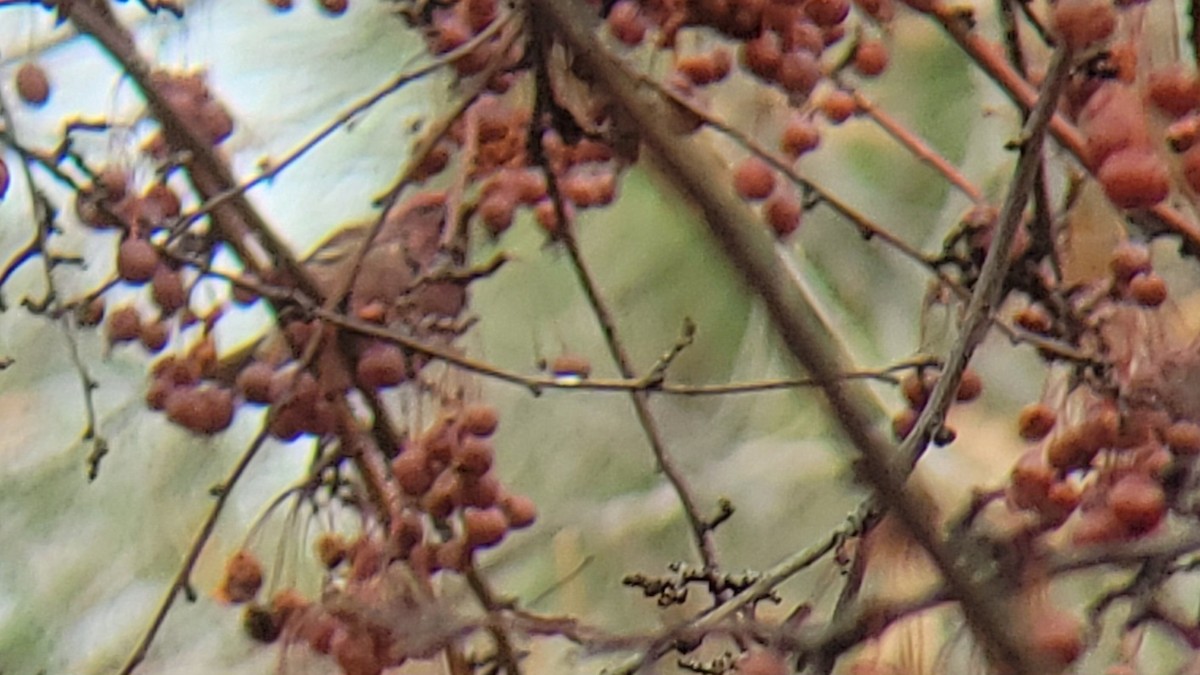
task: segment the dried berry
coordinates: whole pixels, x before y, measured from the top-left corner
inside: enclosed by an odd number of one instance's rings
[[[477,476],[482,475],[490,469],[494,461],[495,451],[492,442],[488,439],[477,436],[465,436],[454,450],[453,457],[455,465],[459,471]]]
[[[435,475],[430,469],[427,455],[419,446],[406,449],[392,461],[391,468],[394,477],[401,490],[406,494],[415,497],[421,496],[428,492],[433,484]]]
[[[822,79],[823,73],[819,62],[812,52],[805,50],[796,50],[785,53],[782,58],[777,73],[777,80],[784,90],[792,94],[804,96],[808,95]]]
[[[171,328],[169,324],[162,320],[155,321],[146,323],[141,326],[139,338],[145,348],[152,353],[156,353],[164,348],[169,340],[171,332]]]

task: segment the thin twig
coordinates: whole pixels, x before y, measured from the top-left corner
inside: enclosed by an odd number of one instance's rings
[[[1011,262],[1011,248],[1022,219],[1041,161],[1045,132],[1066,81],[1071,63],[1071,53],[1066,49],[1055,52],[1042,95],[1029,117],[1021,137],[1021,152],[1009,191],[992,231],[992,240],[961,325],[959,335],[945,361],[939,378],[912,430],[900,446],[900,456],[910,467],[915,465],[933,434],[941,425],[972,355],[987,333],[991,318],[1004,296],[1004,284]]]
[[[142,638],[121,669],[118,675],[130,675],[145,658],[165,619],[179,594],[190,586],[190,577],[192,570],[214,529],[217,521],[235,485],[266,440],[268,433],[265,425],[236,463],[223,482],[218,484],[211,492],[216,499],[200,528],[196,533],[190,546],[170,586]]]

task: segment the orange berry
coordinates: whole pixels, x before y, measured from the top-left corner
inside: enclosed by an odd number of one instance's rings
[[[1193,110],[1200,104],[1200,86],[1194,73],[1180,63],[1176,63],[1155,70],[1149,74],[1147,85],[1147,95],[1151,102],[1165,113],[1173,117],[1180,117]]]
[[[780,144],[782,151],[791,157],[796,158],[817,148],[820,142],[820,133],[815,123],[809,118],[801,116],[794,116],[789,120],[782,133]]]
[[[1039,610],[1035,616],[1031,617],[1028,625],[1031,632],[1030,639],[1030,646],[1040,661],[1051,668],[1045,672],[1060,672],[1080,657],[1085,648],[1083,626],[1076,617],[1066,612],[1052,608]]]
[[[403,492],[411,496],[416,497],[423,495],[429,491],[433,484],[435,477],[430,469],[427,453],[418,446],[406,449],[392,461],[391,469],[397,483]]]
[[[154,246],[146,240],[137,238],[128,238],[122,242],[118,250],[116,265],[118,274],[125,281],[132,284],[141,284],[149,281],[154,274],[159,262],[159,256]]]
[[[39,65],[33,62],[26,62],[16,72],[15,81],[17,93],[20,99],[27,104],[35,106],[41,106],[47,101],[50,94],[50,84],[45,70]]]
[[[778,35],[774,32],[764,31],[761,35],[742,44],[740,54],[740,62],[745,69],[756,76],[765,80],[771,80],[775,79],[783,59],[783,52]]]
[[[1030,332],[1044,335],[1049,333],[1053,327],[1053,323],[1052,319],[1045,309],[1038,305],[1030,305],[1018,311],[1014,317],[1014,322],[1022,328]]]
[[[136,309],[131,306],[124,306],[108,314],[107,335],[110,343],[115,343],[131,341],[139,338],[141,321],[140,316]]]
[[[741,161],[735,168],[733,177],[735,190],[743,198],[749,200],[761,200],[766,198],[774,191],[776,179],[774,171],[765,161],[753,155]]]
[[[348,0],[319,0],[319,4],[323,11],[329,14],[336,16],[343,14],[348,8]]]
[[[777,238],[782,239],[787,237],[799,228],[802,220],[803,208],[798,198],[792,194],[777,192],[766,201],[763,208],[767,222]]]
[[[395,344],[383,342],[373,342],[365,348],[358,358],[356,366],[356,378],[362,386],[372,389],[386,388],[398,385],[407,378],[407,360],[402,349]]]
[[[892,429],[894,437],[898,440],[903,440],[911,433],[917,421],[919,415],[918,411],[908,408],[896,414],[892,420]]]
[[[1069,470],[1088,466],[1100,448],[1088,442],[1092,439],[1085,437],[1082,427],[1072,427],[1064,430],[1051,440],[1046,449],[1046,459],[1050,465],[1061,470]]]
[[[1130,297],[1139,304],[1145,307],[1152,308],[1160,306],[1167,299],[1168,291],[1164,278],[1153,272],[1138,274],[1131,279],[1129,285]]]
[[[1114,247],[1110,257],[1109,267],[1115,279],[1119,282],[1124,283],[1129,281],[1136,275],[1150,271],[1152,262],[1149,249],[1144,245],[1127,240],[1123,240]]]
[[[517,205],[516,197],[511,190],[503,189],[497,189],[486,195],[480,202],[477,211],[480,221],[486,229],[494,235],[501,234],[511,227]]]
[[[846,19],[850,10],[849,0],[808,0],[804,5],[804,12],[817,26],[828,27],[838,25]]]
[[[227,562],[220,592],[225,601],[234,604],[239,604],[248,602],[256,596],[262,585],[263,579],[263,570],[261,564],[255,556],[247,551],[241,550],[234,554]]]
[[[639,45],[644,40],[647,29],[646,21],[640,11],[638,4],[632,0],[618,0],[612,7],[607,18],[608,27],[613,36],[620,42],[631,47]]]
[[[805,50],[794,50],[783,54],[777,74],[778,83],[789,93],[804,96],[808,95],[824,76],[819,62],[812,52]]]
[[[1030,509],[1039,508],[1045,504],[1050,489],[1056,480],[1056,472],[1044,459],[1040,450],[1035,448],[1023,453],[1014,465],[1010,473],[1010,483],[1007,493],[1010,504],[1019,509]]]
[[[463,513],[463,532],[467,546],[473,549],[491,547],[501,542],[509,528],[509,522],[503,511],[496,508],[479,509],[475,508],[466,508]]]
[[[854,67],[861,74],[867,77],[874,77],[880,75],[887,68],[889,57],[887,47],[881,40],[873,39],[865,39],[860,41],[854,53]]]
[[[495,450],[492,442],[488,439],[477,436],[465,436],[454,450],[453,455],[454,464],[460,472],[477,476],[485,474],[491,467],[494,461]]]
[[[900,380],[900,391],[911,407],[915,410],[919,410],[923,408],[927,402],[929,390],[924,379],[919,372],[914,371],[907,374]]]
[[[858,111],[858,105],[853,95],[848,92],[840,90],[836,90],[828,93],[820,104],[821,111],[832,124],[839,124],[846,121]]]
[[[169,340],[170,336],[170,327],[165,321],[160,320],[142,324],[139,337],[142,343],[145,348],[152,353],[156,353],[164,348]]]
[[[1098,169],[1110,155],[1120,150],[1131,148],[1149,148],[1150,143],[1145,114],[1141,99],[1131,87],[1118,83],[1110,82],[1100,86],[1089,99],[1079,115],[1080,127],[1085,136],[1087,151],[1086,163],[1094,170]]]
[[[963,371],[960,382],[955,394],[957,402],[969,402],[975,400],[981,395],[983,388],[982,379],[976,371],[969,369]]]
[[[1027,441],[1038,441],[1046,437],[1053,428],[1057,420],[1056,413],[1048,406],[1042,403],[1033,403],[1026,406],[1020,411],[1018,419],[1018,431],[1021,438]]]
[[[1123,524],[1133,533],[1144,533],[1152,529],[1162,520],[1166,513],[1166,498],[1161,485],[1150,477],[1140,473],[1133,473],[1123,477],[1112,486],[1107,495],[1107,501],[1114,515]]]
[[[1059,0],[1052,8],[1051,24],[1055,32],[1070,49],[1079,51],[1108,38],[1116,29],[1116,14],[1111,3],[1101,0]]]
[[[483,404],[467,405],[462,411],[460,419],[460,424],[463,431],[470,434],[482,437],[491,436],[497,430],[499,421],[498,412],[494,406]]]
[[[739,675],[788,675],[791,671],[787,661],[781,654],[772,649],[754,646],[742,653],[736,662],[734,671]]]
[[[275,371],[271,365],[262,361],[252,361],[239,372],[236,378],[236,389],[247,402],[263,404],[270,402],[270,386]]]
[[[1118,207],[1127,209],[1146,208],[1156,205],[1166,199],[1170,190],[1170,179],[1168,169],[1164,161],[1153,151],[1141,148],[1133,147],[1115,152],[1106,158],[1097,173],[1097,177],[1110,200]]]
[[[151,297],[161,310],[164,316],[170,316],[185,306],[187,301],[187,295],[180,272],[172,269],[167,264],[160,264],[155,269],[151,279]]]
[[[343,562],[347,557],[349,546],[341,535],[331,532],[326,532],[319,535],[314,543],[314,550],[317,558],[326,569],[333,569]]]
[[[1179,421],[1169,425],[1164,434],[1164,440],[1174,454],[1189,456],[1200,454],[1200,424],[1188,421]]]
[[[501,500],[501,507],[507,517],[511,527],[515,529],[520,529],[530,526],[535,522],[537,514],[536,507],[531,499],[522,495],[507,494]]]

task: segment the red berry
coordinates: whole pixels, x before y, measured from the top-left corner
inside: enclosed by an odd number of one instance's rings
[[[263,579],[263,570],[261,564],[254,555],[243,550],[234,554],[226,563],[225,571],[220,592],[224,600],[230,603],[237,604],[248,602],[256,596],[261,587]]]
[[[808,0],[804,5],[805,14],[817,25],[823,27],[835,26],[846,19],[850,10],[849,0]]]
[[[1170,177],[1166,164],[1156,153],[1147,149],[1133,147],[1115,152],[1104,161],[1097,173],[1097,177],[1110,200],[1118,207],[1127,209],[1146,208],[1156,205],[1166,199],[1170,190]]]
[[[1116,29],[1116,14],[1111,4],[1103,0],[1059,0],[1052,8],[1051,23],[1056,33],[1069,48],[1079,51],[1108,38]]]
[[[777,75],[778,82],[787,92],[803,96],[808,95],[822,78],[823,74],[819,62],[812,52],[805,50],[793,50],[783,55]]]
[[[359,355],[356,367],[356,374],[359,384],[370,389],[376,389],[396,386],[405,380],[407,376],[407,360],[402,349],[394,344],[383,342],[373,342]]]
[[[646,21],[641,14],[638,4],[632,0],[619,0],[612,7],[607,18],[609,30],[617,40],[626,45],[631,47],[639,45],[644,40],[647,29]]]
[[[1129,293],[1131,298],[1140,305],[1150,308],[1158,307],[1167,299],[1168,291],[1165,280],[1154,272],[1136,274],[1129,282]]]
[[[798,157],[817,148],[820,142],[820,133],[816,125],[810,118],[802,116],[793,116],[784,128],[781,138],[780,145],[784,153],[794,158]]]
[[[17,93],[21,100],[30,105],[41,106],[47,101],[50,93],[50,84],[45,70],[39,65],[33,62],[26,62],[18,70],[15,77]]]
[[[473,549],[490,547],[499,543],[504,537],[508,530],[509,522],[503,511],[496,508],[488,508],[484,509],[468,508],[463,511],[463,531],[467,546]]]
[[[828,93],[820,104],[821,111],[832,124],[839,124],[847,120],[857,112],[858,108],[857,102],[851,93],[839,89]]]
[[[482,437],[490,436],[496,431],[499,421],[498,412],[494,406],[483,404],[468,405],[462,410],[460,421],[461,428],[466,433]]]
[[[140,337],[140,315],[133,306],[124,306],[108,314],[107,334],[110,343],[128,342]]]
[[[156,267],[151,280],[151,297],[160,308],[164,316],[171,316],[186,305],[187,295],[180,272],[172,269],[164,264],[160,264]]]
[[[128,238],[122,242],[119,248],[117,258],[117,271],[120,277],[127,282],[134,284],[141,284],[150,280],[154,274],[159,262],[159,256],[154,246],[146,240],[137,238]]]
[[[967,369],[963,371],[959,385],[956,391],[956,400],[959,402],[969,402],[978,398],[982,392],[983,386],[982,380],[978,373],[970,369]]]
[[[319,0],[320,7],[327,13],[336,16],[343,14],[348,8],[348,0]]]
[[[859,42],[854,54],[854,67],[861,74],[867,77],[874,77],[880,75],[886,69],[889,59],[887,47],[882,41],[875,39],[865,39]]]
[[[1147,84],[1147,95],[1151,102],[1165,113],[1173,117],[1180,117],[1193,110],[1200,104],[1200,86],[1194,73],[1180,63],[1176,63],[1155,70],[1150,73]]]
[[[774,190],[776,181],[774,171],[764,160],[752,156],[741,161],[734,169],[734,186],[738,194],[743,198],[749,200],[762,200],[769,196]]]
[[[1018,419],[1018,428],[1021,438],[1027,441],[1039,441],[1049,434],[1057,420],[1056,413],[1048,406],[1042,403],[1034,403],[1026,406],[1020,411]]]
[[[775,32],[764,31],[760,36],[742,44],[740,54],[740,62],[746,70],[765,80],[774,80],[782,62],[783,52],[778,36]]]
[[[769,225],[777,238],[783,239],[797,230],[801,223],[803,208],[800,200],[790,193],[778,192],[770,197],[764,205],[764,214]]]
[[[262,361],[252,361],[239,372],[236,379],[236,388],[245,400],[252,403],[263,404],[270,402],[270,389],[275,370],[270,364]]]
[[[507,517],[512,528],[521,529],[530,526],[535,522],[537,513],[535,505],[531,499],[525,496],[508,494],[501,501],[501,507]]]
[[[1200,454],[1200,424],[1188,421],[1179,421],[1169,425],[1164,434],[1164,440],[1174,454],[1189,456]]]
[[[1118,282],[1124,283],[1128,282],[1136,275],[1150,271],[1152,262],[1149,249],[1145,245],[1126,240],[1122,240],[1113,250],[1110,257],[1110,269]]]
[[[1144,474],[1134,473],[1125,476],[1110,488],[1107,499],[1109,505],[1117,519],[1133,532],[1144,533],[1155,527],[1162,520],[1166,513],[1166,500],[1164,492],[1160,484]]]

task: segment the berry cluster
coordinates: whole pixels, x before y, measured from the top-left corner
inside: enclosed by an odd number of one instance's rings
[[[453,638],[453,631],[434,636],[433,644],[423,646],[410,635],[397,634],[397,626],[379,619],[401,602],[416,616],[419,596],[428,596],[432,574],[470,572],[476,552],[498,545],[512,531],[531,526],[537,511],[529,498],[506,491],[492,471],[495,451],[491,438],[500,423],[496,409],[487,405],[469,404],[443,409],[438,418],[418,434],[406,438],[391,465],[391,478],[402,494],[397,518],[383,528],[367,530],[351,540],[336,532],[322,533],[314,543],[315,556],[327,571],[326,592],[313,601],[291,588],[279,591],[266,603],[255,602],[265,578],[261,566],[250,552],[240,551],[230,558],[218,596],[231,604],[248,603],[243,622],[249,636],[268,643],[285,634],[308,645],[314,652],[333,656],[347,675],[374,674],[412,658],[427,658]]]

